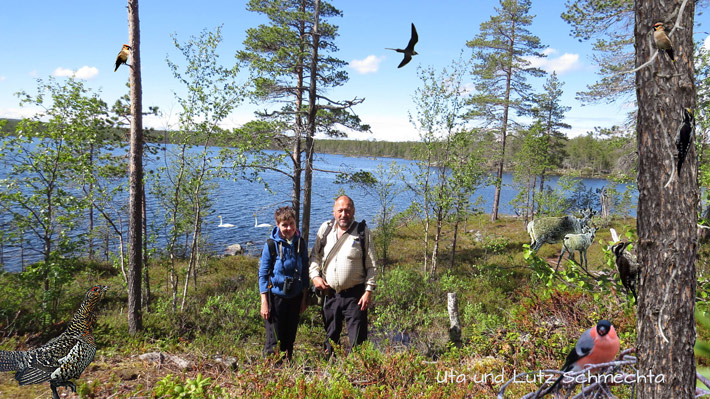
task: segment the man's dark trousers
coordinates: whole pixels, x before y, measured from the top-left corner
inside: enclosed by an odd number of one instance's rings
[[[286,353],[287,358],[291,358],[299,321],[302,296],[298,295],[292,298],[281,297],[270,292],[268,294],[269,300],[270,318],[265,321],[266,331],[266,342],[264,350],[265,355],[269,355],[275,353],[275,348],[277,341],[279,344],[279,349],[282,354]]]
[[[323,314],[327,336],[325,346],[328,353],[331,355],[333,350],[331,342],[339,343],[344,320],[347,323],[348,335],[351,346],[356,346],[367,340],[367,310],[360,310],[358,302],[365,292],[365,283],[353,287],[325,297],[323,310]]]

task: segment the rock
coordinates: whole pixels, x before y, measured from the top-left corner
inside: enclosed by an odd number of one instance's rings
[[[128,381],[135,380],[138,376],[138,374],[134,371],[126,369],[121,369],[115,374],[123,381]]]
[[[138,356],[139,359],[145,361],[162,364],[163,363],[165,359],[165,355],[163,353],[159,352],[149,352],[151,353],[146,353]]]
[[[215,362],[216,362],[225,366],[230,369],[234,369],[233,370],[237,368],[237,359],[234,357],[228,356],[224,356],[224,357],[218,354],[214,357]]]
[[[166,354],[159,352],[150,352],[152,353],[147,353],[137,356],[141,360],[156,363],[160,365],[164,363],[166,359],[171,361],[179,367],[184,370],[190,370],[193,363],[178,356]]]
[[[168,358],[179,367],[183,370],[191,370],[192,366],[192,362],[189,361],[174,355],[168,355]]]
[[[238,244],[233,244],[228,246],[225,251],[225,255],[230,256],[243,255],[244,251],[243,247],[240,244],[236,243]]]

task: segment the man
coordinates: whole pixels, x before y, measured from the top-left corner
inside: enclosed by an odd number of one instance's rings
[[[325,345],[328,355],[332,354],[333,348],[331,342],[339,343],[343,320],[346,322],[351,346],[359,345],[367,339],[367,309],[371,306],[373,293],[375,288],[376,264],[371,232],[365,225],[358,229],[358,223],[354,221],[355,206],[353,200],[344,194],[336,199],[333,209],[333,220],[323,223],[318,230],[316,242],[311,254],[309,275],[315,287],[325,294],[323,313],[327,336]]]

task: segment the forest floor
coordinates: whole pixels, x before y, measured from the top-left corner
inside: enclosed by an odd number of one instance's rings
[[[212,258],[200,270],[196,287],[190,282],[185,310],[173,309],[167,259],[150,263],[151,311],[143,314],[144,331],[132,337],[128,333],[125,306],[127,296],[122,274],[108,265],[87,263],[65,284],[51,324],[41,321],[39,284],[28,276],[0,273],[0,291],[8,294],[7,299],[0,298],[0,350],[24,350],[41,345],[62,331],[86,289],[96,283],[110,285],[94,332],[99,350],[94,361],[76,381],[78,393],[59,387],[60,398],[427,398],[492,398],[515,373],[558,369],[582,332],[603,318],[613,321],[624,349],[633,347],[636,338],[634,307],[619,284],[608,248],[611,227],[633,241],[635,225],[633,218],[594,222],[600,229],[587,257],[594,279],[564,258],[558,273],[553,273],[561,245],[544,245],[536,257],[526,256],[523,245],[530,243],[521,220],[506,218],[491,224],[485,215],[471,217],[457,239],[456,258],[451,262],[450,229],[444,238],[436,273],[423,273],[421,227],[413,223],[402,225],[392,243],[388,264],[381,267],[374,304],[369,316],[369,341],[349,354],[342,348],[328,361],[321,350],[324,333],[318,308],[310,306],[301,317],[293,361],[283,363],[261,356],[264,332],[258,312],[257,258],[247,257]],[[0,373],[0,398],[36,399],[52,397],[48,383],[19,387],[9,371]],[[450,343],[446,293],[457,292],[462,335],[461,343]],[[543,382],[533,375],[509,385],[505,397],[514,398],[536,390]],[[701,244],[697,265],[700,293],[705,292],[710,251]],[[630,397],[629,387],[615,386],[611,391],[619,397]],[[710,332],[699,326],[699,339],[710,340]],[[707,359],[698,359],[700,365],[707,365]],[[183,263],[175,266],[183,274]]]

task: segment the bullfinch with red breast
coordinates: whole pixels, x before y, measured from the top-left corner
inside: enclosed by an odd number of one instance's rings
[[[613,325],[608,320],[600,320],[596,326],[585,331],[578,340],[575,346],[569,353],[562,369],[564,373],[584,370],[586,364],[600,364],[612,361],[616,358],[620,348],[620,342]],[[546,392],[549,393],[561,382],[565,374],[562,374]]]

